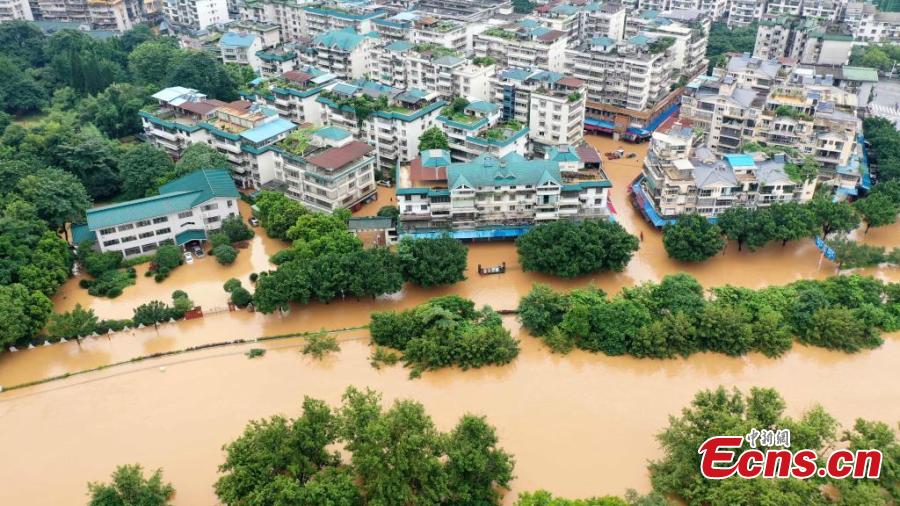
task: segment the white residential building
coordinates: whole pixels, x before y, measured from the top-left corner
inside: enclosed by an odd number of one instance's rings
[[[78,245],[85,240],[93,240],[101,252],[120,252],[125,258],[151,254],[163,244],[174,244],[181,246],[207,241],[210,234],[221,228],[223,219],[240,215],[238,204],[240,196],[228,171],[220,169],[202,169],[160,186],[159,195],[90,209],[86,213],[88,223],[73,226],[73,242]]]
[[[429,237],[444,233],[462,239],[481,237],[514,237],[527,231],[533,224],[561,219],[580,220],[609,218],[608,192],[611,185],[601,167],[599,155],[589,146],[576,147],[565,146],[551,149],[544,159],[526,159],[518,153],[511,153],[499,158],[493,155],[483,154],[468,162],[453,163],[448,152],[441,150],[425,150],[411,163],[400,167],[397,194],[400,209],[401,235]]]
[[[263,49],[262,39],[253,34],[244,32],[240,33],[236,32],[226,32],[220,39],[218,44],[221,60],[225,63],[231,63],[250,66],[256,74],[260,72],[262,61],[256,54]]]
[[[882,12],[875,6],[866,2],[850,2],[846,8],[845,21],[850,28],[853,38],[858,41],[881,43],[888,42],[900,42],[900,13],[894,12]]]
[[[286,72],[279,77],[271,79],[267,82],[268,90],[261,90],[258,94],[258,98],[261,102],[277,111],[279,116],[300,125],[306,124],[323,125],[323,105],[317,101],[319,94],[336,81],[338,77],[311,67],[307,67],[299,70]]]
[[[212,25],[227,23],[231,21],[226,0],[165,0],[163,10],[168,21],[174,25],[194,30],[202,30]]]
[[[495,74],[495,65],[482,63],[476,64],[462,57],[460,52],[432,44],[416,44],[400,40],[381,46],[372,55],[373,60],[372,79],[381,83],[398,88],[416,88],[438,94],[447,101],[458,95],[473,100],[489,100],[491,95],[490,86],[490,78]]]
[[[324,33],[336,30],[348,30],[363,34],[371,33],[374,29],[373,21],[384,16],[387,12],[377,4],[366,2],[345,2],[337,0],[328,0],[324,2],[309,4],[302,6],[304,24],[302,28],[302,35],[309,37],[315,37]]]
[[[566,56],[567,37],[565,33],[559,30],[553,30],[543,27],[530,27],[517,22],[499,27],[493,27],[473,36],[473,43],[474,53],[479,57],[492,57],[500,67],[532,68],[537,67],[559,72],[563,70]]]
[[[500,107],[489,102],[477,101],[468,104],[462,112],[452,112],[449,107],[444,109],[438,119],[439,124],[448,137],[450,158],[455,162],[470,161],[483,154],[490,154],[500,159],[510,153],[527,154],[528,129],[526,125],[513,121],[503,122]]]
[[[605,2],[593,2],[586,4],[582,10],[581,29],[578,39],[582,40],[594,37],[606,37],[615,40],[622,40],[625,36],[626,15],[630,12],[624,4],[620,4]]]
[[[0,22],[4,21],[19,20],[26,20],[30,21],[35,19],[34,18],[32,10],[28,0],[0,0]]]
[[[378,36],[371,31],[363,35],[348,28],[328,31],[319,34],[314,38],[312,43],[301,56],[306,64],[334,74],[347,79],[358,79],[363,77],[372,70],[374,50]]]
[[[574,77],[565,77],[551,82],[531,92],[529,106],[529,136],[536,152],[545,152],[554,146],[579,145],[583,138],[585,115],[586,87],[583,81]]]
[[[728,11],[728,16],[727,23],[729,27],[736,27],[747,26],[760,19],[765,10],[766,1],[750,0],[729,0]]]

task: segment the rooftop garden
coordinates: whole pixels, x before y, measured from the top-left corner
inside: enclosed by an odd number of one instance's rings
[[[493,57],[487,56],[481,57],[475,57],[472,61],[473,64],[483,67],[493,65],[497,62]]]
[[[454,29],[458,26],[454,23],[447,21],[440,21],[433,26],[434,30],[441,33],[445,33],[450,31]]]
[[[397,110],[404,110],[406,114],[410,111],[404,108],[390,105],[388,101],[387,97],[381,96],[376,99],[364,94],[349,97],[345,95],[341,95],[330,91],[322,91],[321,97],[331,100],[341,108],[346,106],[353,110],[356,117],[358,126],[361,126],[364,121],[376,111],[387,111],[400,112]]]
[[[577,102],[582,96],[580,92],[575,91],[570,94],[569,94],[567,98],[569,102]]]
[[[672,37],[661,37],[658,39],[653,41],[648,44],[648,50],[654,54],[661,53],[665,51],[672,46],[673,46],[676,41],[676,39]]]
[[[502,38],[507,39],[516,39],[516,33],[502,28],[497,27],[493,27],[483,31],[484,35]]]
[[[796,108],[786,105],[780,105],[775,108],[773,112],[776,117],[786,117],[794,119],[806,121],[810,121],[813,119],[810,115],[803,112]]]
[[[317,129],[317,127],[300,128],[292,132],[279,142],[278,146],[292,155],[302,156],[307,153],[310,148],[313,134]]]
[[[514,120],[510,120],[506,122],[498,124],[482,133],[480,137],[490,140],[502,141],[507,139],[514,135],[524,128],[524,125]]]
[[[457,56],[460,54],[455,50],[451,49],[439,44],[433,43],[420,43],[413,46],[413,50],[420,53],[431,53],[434,57],[453,56]]]

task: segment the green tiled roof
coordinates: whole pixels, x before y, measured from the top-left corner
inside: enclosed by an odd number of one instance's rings
[[[472,161],[467,163],[451,164],[446,171],[451,190],[463,185],[474,187],[502,186],[517,185],[539,185],[549,181],[559,184],[561,178],[557,162],[542,159],[528,160],[520,156],[514,156],[508,155],[500,159],[492,155],[483,154]]]
[[[160,187],[160,195],[120,203],[93,209],[87,211],[87,226],[91,231],[117,225],[185,211],[213,198],[220,197],[237,198],[239,195],[229,171],[220,169],[203,169],[184,176]]]
[[[176,245],[182,245],[195,240],[201,241],[207,239],[206,234],[204,230],[187,230],[176,235],[175,240]]]
[[[865,82],[876,82],[879,80],[877,70],[865,67],[843,66],[842,71],[843,79],[847,80]]]
[[[77,245],[87,240],[95,240],[95,235],[90,230],[86,224],[78,224],[76,225],[72,225],[71,229],[72,237],[72,244]]]

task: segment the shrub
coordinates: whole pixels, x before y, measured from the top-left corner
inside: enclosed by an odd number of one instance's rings
[[[703,261],[713,256],[723,249],[725,245],[721,230],[717,225],[711,223],[705,218],[698,214],[681,215],[674,224],[665,227],[663,241],[665,250],[672,259],[688,262],[698,262]]]
[[[212,248],[214,250],[218,247],[224,245],[228,245],[232,242],[226,234],[220,232],[213,234],[209,237],[209,241]]]
[[[266,351],[265,349],[257,348],[251,348],[246,354],[247,357],[251,359],[254,358],[260,357],[265,355]]]
[[[253,298],[252,294],[249,291],[242,287],[236,287],[231,293],[231,300],[234,305],[238,307],[245,307],[252,302]]]
[[[320,360],[330,353],[340,351],[340,347],[335,337],[322,330],[321,332],[309,335],[306,342],[301,351],[304,355],[312,355],[315,359]]]
[[[231,243],[248,240],[254,237],[254,233],[247,225],[239,215],[227,218],[222,223],[221,232],[226,235]]]
[[[387,348],[379,346],[376,346],[370,358],[370,363],[374,368],[379,369],[383,366],[390,366],[395,364],[401,360],[401,355]]]
[[[224,245],[219,245],[212,250],[212,255],[216,257],[217,261],[222,265],[229,265],[233,263],[238,255],[238,251],[232,246],[226,244]]]
[[[255,272],[254,272],[250,274],[249,278],[251,282],[252,283],[256,283],[259,277],[259,274]]]
[[[184,261],[181,249],[177,246],[170,244],[166,244],[158,248],[154,257],[154,264],[156,273],[155,278],[158,283],[166,278],[172,270],[183,264]]]
[[[231,278],[225,282],[223,286],[224,290],[229,293],[233,292],[236,288],[240,288],[242,285],[241,281],[235,278]]]
[[[88,294],[96,296],[105,296],[110,298],[114,298],[122,294],[124,288],[135,283],[135,277],[129,274],[129,272],[121,270],[112,270],[104,273],[98,278],[87,283]],[[85,285],[80,283],[81,287]]]

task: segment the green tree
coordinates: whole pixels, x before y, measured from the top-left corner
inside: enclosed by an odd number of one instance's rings
[[[230,245],[224,244],[226,245],[220,245],[214,248],[211,252],[212,255],[216,257],[217,262],[222,265],[231,265],[236,259],[239,251]]]
[[[184,260],[183,259],[181,250],[179,247],[172,244],[168,244],[159,247],[154,256],[154,262],[157,273],[165,277],[170,273],[170,271],[183,264]]]
[[[435,126],[424,131],[419,138],[419,143],[418,150],[423,151],[433,149],[440,149],[445,150],[449,149],[449,140],[446,134],[439,128]]]
[[[111,483],[88,483],[88,489],[91,497],[89,506],[168,506],[176,491],[171,484],[163,481],[161,469],[156,470],[149,478],[145,478],[142,467],[138,464],[118,466],[113,474]]]
[[[571,500],[553,496],[550,492],[544,490],[540,490],[535,492],[527,492],[520,494],[514,506],[630,506],[630,503],[621,498],[613,496],[595,497],[587,499]],[[661,503],[662,506],[666,503]]]
[[[632,300],[617,297],[606,303],[599,304],[592,307],[589,315],[590,325],[590,333],[575,343],[579,347],[591,351],[598,351],[612,356],[625,354],[628,350],[629,343],[636,337],[640,329],[651,321],[651,316],[646,307]]]
[[[241,281],[235,278],[231,278],[225,282],[223,286],[224,290],[229,293],[233,292],[236,288],[240,288],[242,285]]]
[[[160,301],[154,300],[147,303],[140,305],[133,310],[133,316],[132,320],[136,326],[142,324],[146,326],[153,325],[158,328],[158,324],[169,320],[173,316],[171,307]]]
[[[178,41],[174,38],[163,38],[144,42],[137,46],[128,56],[128,64],[129,70],[137,82],[162,87],[165,83],[171,67],[184,56],[184,51],[178,48]]]
[[[84,309],[79,302],[71,311],[60,313],[55,313],[50,316],[49,322],[47,328],[48,333],[53,337],[68,338],[78,338],[85,337],[96,331],[98,323],[98,319],[92,308]]]
[[[705,306],[698,323],[698,338],[702,346],[706,349],[734,356],[743,355],[752,349],[754,345],[754,338],[751,314],[743,307],[716,301]]]
[[[48,297],[40,292],[28,290],[24,285],[18,284],[0,285],[0,347],[8,347],[21,339],[35,336],[45,325],[52,310],[52,303]]]
[[[724,248],[725,242],[722,238],[722,233],[719,227],[698,214],[681,215],[674,224],[668,225],[664,228],[663,244],[666,251],[671,258],[681,261],[690,262],[700,262],[712,257]]]
[[[816,197],[808,204],[814,215],[818,225],[821,229],[823,238],[827,237],[830,232],[849,232],[858,226],[860,222],[859,216],[855,212],[852,206],[846,202],[835,202],[828,198],[824,197]]]
[[[849,352],[855,352],[865,348],[874,348],[881,344],[882,340],[868,328],[866,322],[859,318],[858,312],[845,307],[827,307],[816,310],[812,315],[809,332],[803,338],[803,342],[832,349],[838,349]]]
[[[13,60],[34,68],[39,67],[46,63],[45,49],[46,45],[46,37],[36,24],[22,20],[11,20],[0,24],[0,54]]]
[[[894,223],[896,221],[898,210],[898,206],[890,196],[884,193],[875,193],[865,198],[855,201],[854,206],[866,223],[865,233],[873,226],[878,227]]]
[[[446,450],[447,459],[446,468],[449,488],[447,502],[451,504],[497,504],[500,498],[499,489],[508,489],[514,465],[513,457],[497,446],[499,442],[495,429],[489,425],[484,417],[465,415],[447,437]]]
[[[719,216],[717,223],[727,238],[738,243],[739,252],[746,242],[751,252],[763,246],[773,238],[775,228],[775,224],[769,211],[765,209],[752,210],[741,207],[731,207]]]
[[[515,241],[523,270],[536,271],[563,277],[574,277],[607,270],[622,271],[638,248],[638,239],[624,230],[618,223],[602,220],[591,220],[579,222],[561,220],[535,226]]]
[[[542,336],[561,323],[570,306],[569,299],[564,295],[556,292],[547,285],[535,284],[527,295],[520,300],[518,308],[519,318],[524,326],[535,336]]]
[[[254,233],[241,218],[239,215],[226,218],[222,221],[221,232],[227,236],[230,243],[245,241],[254,238]]]
[[[815,215],[812,210],[808,207],[795,202],[775,203],[768,209],[774,223],[773,235],[773,239],[782,241],[782,246],[786,245],[788,241],[806,238],[815,235],[817,227]]]
[[[382,207],[377,211],[377,216],[386,217],[396,220],[400,215],[400,211],[398,206],[388,205]]]
[[[835,253],[835,259],[838,264],[838,269],[847,268],[867,267],[877,265],[888,260],[884,247],[874,246],[856,242],[843,237],[828,239],[827,245],[833,249]]]
[[[70,174],[58,169],[47,168],[25,177],[20,180],[17,186],[19,192],[25,200],[32,203],[35,207],[39,217],[55,228],[61,228],[68,222],[76,223],[84,220],[85,212],[90,206],[91,202],[86,191],[77,178]]]
[[[11,114],[24,114],[37,111],[46,105],[48,98],[47,91],[35,81],[31,75],[20,68],[14,60],[0,56],[0,75],[4,75],[4,79],[0,81],[0,101],[3,105],[3,110]]]
[[[213,148],[206,144],[201,143],[197,143],[189,146],[185,149],[175,166],[174,172],[163,178],[160,184],[173,180],[195,171],[202,169],[228,169],[230,166],[226,157]]]
[[[175,166],[168,154],[148,143],[141,143],[127,150],[120,159],[119,166],[122,178],[122,189],[123,197],[127,199],[136,199],[154,194],[158,187],[158,182],[168,174],[172,173]]]
[[[103,133],[111,138],[121,138],[129,135],[133,135],[143,131],[138,113],[148,100],[149,93],[145,88],[123,83],[121,84],[112,84],[96,95],[83,98],[78,105],[77,113],[82,120],[92,123]]]
[[[262,226],[271,238],[287,239],[287,231],[296,224],[300,216],[309,213],[300,203],[278,192],[263,191],[257,198],[255,205],[259,210],[258,217]]]
[[[300,351],[305,355],[309,355],[318,360],[322,360],[328,353],[340,352],[340,347],[335,337],[324,330],[320,332],[311,334],[306,337],[306,342]]]
[[[232,77],[220,61],[204,51],[189,51],[181,57],[176,59],[171,63],[168,75],[168,85],[173,86],[182,86],[196,89],[206,94],[211,98],[227,101],[232,101],[238,99],[237,86]]]
[[[248,290],[240,286],[231,291],[231,295],[230,299],[233,304],[238,307],[245,307],[250,304],[253,300],[253,296]]]
[[[447,284],[452,284],[464,280],[467,263],[468,248],[458,241],[448,236],[443,236],[435,238],[426,238],[416,239],[408,237],[402,238],[397,249],[405,278],[411,282],[424,287]]]

